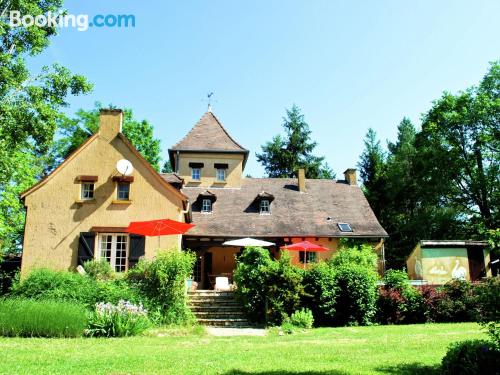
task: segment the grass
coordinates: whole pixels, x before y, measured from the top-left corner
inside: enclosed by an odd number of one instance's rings
[[[438,372],[437,368],[450,343],[459,340],[485,337],[478,325],[473,323],[433,324],[422,325],[326,328],[316,329],[292,335],[280,336],[272,332],[266,337],[214,337],[205,335],[198,330],[187,330],[178,336],[171,330],[152,332],[157,336],[148,336],[113,339],[44,339],[0,338],[0,350],[2,357],[0,364],[0,373],[40,374],[67,373],[90,374],[131,374],[166,373],[197,374],[310,374],[421,374],[430,375]]]
[[[66,302],[48,301],[40,301],[25,299],[15,299],[10,299],[0,300],[0,336],[7,336],[38,337],[81,337],[87,324],[87,312],[84,307]]]

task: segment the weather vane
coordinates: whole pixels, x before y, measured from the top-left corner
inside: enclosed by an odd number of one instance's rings
[[[210,93],[207,93],[208,109],[208,111],[211,111],[211,107],[212,97],[214,94],[213,92],[209,92]]]

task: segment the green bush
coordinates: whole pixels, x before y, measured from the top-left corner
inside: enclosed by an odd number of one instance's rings
[[[388,270],[384,276],[384,284],[379,290],[377,302],[377,319],[380,323],[387,324],[396,324],[401,323],[405,324],[426,322],[427,308],[422,294],[410,284],[406,271],[402,270]]]
[[[312,312],[317,325],[325,326],[334,325],[336,298],[338,291],[333,267],[325,262],[319,262],[308,270],[304,277],[304,291],[303,304],[309,308]]]
[[[236,292],[236,296],[241,303],[249,319],[253,321],[261,323],[265,321],[265,315],[268,271],[273,263],[268,250],[260,247],[247,247],[239,257],[237,261],[237,266],[233,275],[237,287]]]
[[[307,309],[303,309],[295,312],[287,319],[294,327],[309,329],[313,327],[314,319],[311,310]]]
[[[256,247],[251,247],[245,249],[238,262],[234,275],[237,287],[236,293],[238,299],[242,302],[244,309],[251,320],[259,322],[266,321],[271,324],[280,325],[287,316],[297,310],[300,306],[303,293],[302,281],[304,271],[291,264],[291,259],[288,254],[282,253],[278,261],[271,260],[268,250]]]
[[[101,280],[107,280],[115,278],[115,273],[112,268],[109,262],[104,259],[99,260],[92,260],[84,262],[83,267],[87,274],[89,276],[94,279]]]
[[[192,321],[194,318],[190,310],[187,306],[185,281],[192,273],[195,260],[195,253],[184,251],[171,250],[159,253],[154,260],[142,260],[133,268],[127,274],[127,280],[138,288],[147,298],[147,304],[150,309],[157,310],[161,313],[161,323],[172,324],[183,324]]]
[[[367,325],[372,323],[376,312],[377,286],[377,276],[374,270],[362,265],[345,263],[335,268],[335,282],[338,287],[335,309],[335,316],[334,320],[337,325]]]
[[[82,335],[87,324],[87,310],[82,306],[71,303],[45,300],[45,301],[12,298],[8,299],[0,300],[0,336],[7,336],[38,337],[78,337]]]
[[[495,347],[491,342],[482,340],[470,340],[454,343],[450,346],[445,356],[442,361],[441,373],[447,375],[458,375],[497,374],[500,367],[500,349]]]
[[[115,337],[134,336],[143,332],[152,325],[147,315],[147,311],[140,305],[134,305],[127,301],[121,300],[118,304],[102,303],[97,304],[94,311],[90,315],[88,327],[85,331],[86,335],[92,337]]]
[[[434,320],[438,322],[463,322],[476,320],[474,295],[473,294],[473,286],[470,282],[462,280],[452,280],[447,283],[439,290],[441,298],[436,301],[435,314]]]
[[[10,295],[14,297],[27,298],[39,300],[46,300],[65,301],[77,303],[85,306],[91,309],[99,302],[106,302],[117,303],[119,300],[124,299],[134,302],[140,301],[140,297],[137,291],[122,280],[100,281],[87,276],[83,276],[76,273],[64,271],[55,271],[44,269],[39,269],[31,272],[26,278],[19,282],[14,283]]]
[[[485,282],[478,284],[474,290],[474,302],[477,313],[477,319],[482,326],[486,329],[490,337],[499,349],[500,347],[500,276],[495,276],[497,277],[488,278]]]
[[[331,265],[335,267],[339,267],[345,265],[356,265],[370,269],[376,270],[377,266],[377,255],[373,249],[373,247],[365,244],[358,247],[349,247],[351,248],[342,247],[335,256],[328,261]]]

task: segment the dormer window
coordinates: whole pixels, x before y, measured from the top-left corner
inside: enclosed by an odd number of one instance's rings
[[[82,182],[81,187],[81,199],[84,200],[90,200],[94,199],[94,183],[92,182]]]
[[[202,207],[201,211],[204,213],[211,213],[212,211],[212,200],[208,198],[204,198],[202,201]]]
[[[262,199],[260,202],[260,214],[270,214],[270,201],[267,199]]]

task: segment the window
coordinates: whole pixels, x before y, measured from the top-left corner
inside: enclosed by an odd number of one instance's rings
[[[307,256],[307,261],[306,263],[315,263],[317,260],[317,253],[315,252],[308,252],[300,251],[299,254],[299,259],[300,263],[305,263],[305,255],[306,256]],[[306,255],[304,254],[308,254]]]
[[[120,200],[128,201],[130,198],[130,183],[120,182],[117,186],[117,199]]]
[[[201,168],[192,168],[192,175],[191,173],[192,180],[194,180],[199,181],[201,178]]]
[[[270,214],[270,202],[268,199],[264,199],[260,201],[260,214]]]
[[[81,199],[84,200],[90,200],[94,199],[94,183],[91,183],[85,182],[81,184]]]
[[[338,223],[337,225],[341,232],[353,232],[352,228],[351,228],[350,224],[346,223]]]
[[[105,259],[111,266],[114,270],[118,272],[122,272],[126,271],[127,263],[128,236],[124,234],[101,234],[99,240],[99,254],[100,259]]]
[[[226,170],[221,168],[217,168],[219,169],[216,169],[216,180],[219,181],[225,181],[226,177]]]
[[[208,213],[212,212],[212,201],[209,199],[203,199],[202,202],[202,210],[200,210],[204,213]]]

